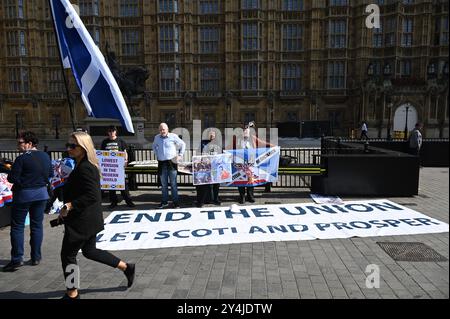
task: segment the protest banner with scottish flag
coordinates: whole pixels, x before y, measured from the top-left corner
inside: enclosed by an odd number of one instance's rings
[[[271,182],[272,183],[276,182],[278,178],[278,172],[280,152],[280,148],[278,147],[266,148],[253,148],[245,149],[225,150],[225,152],[232,154],[232,182],[228,183],[227,186],[256,186]]]
[[[118,119],[127,131],[134,133],[131,117],[120,89],[107,64],[103,55],[95,43],[69,0],[49,0],[62,61],[64,68],[71,68],[77,84],[81,92],[81,96],[89,116],[100,118],[107,118]]]

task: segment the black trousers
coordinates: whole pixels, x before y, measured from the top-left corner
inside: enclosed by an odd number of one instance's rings
[[[76,257],[80,248],[82,251],[82,253],[86,258],[105,264],[116,269],[120,261],[120,259],[107,251],[101,250],[96,248],[96,235],[94,235],[87,240],[83,241],[70,241],[70,236],[65,232],[62,245],[61,252],[61,259],[64,276],[66,278],[72,272],[67,272],[67,267],[69,264],[73,264],[77,265]]]
[[[201,205],[202,205],[207,202],[212,200],[214,202],[220,201],[219,200],[218,196],[220,184],[207,184],[205,185],[201,185],[197,186],[197,203]]]
[[[239,192],[241,199],[244,199],[245,195],[245,190],[247,190],[247,200],[252,199],[254,199],[254,187],[252,186],[248,187],[238,187]]]
[[[132,202],[129,192],[128,183],[126,179],[125,182],[125,188],[124,190],[120,190],[121,195],[123,199],[127,203]],[[109,190],[109,194],[110,202],[111,203],[117,204],[119,201],[115,190]]]

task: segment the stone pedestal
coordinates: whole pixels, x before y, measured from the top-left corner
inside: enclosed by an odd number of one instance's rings
[[[133,144],[135,147],[140,148],[150,143],[144,138],[145,118],[141,117],[132,117],[132,121],[135,133],[134,134],[130,133],[123,127],[121,125],[120,121],[113,119],[101,119],[88,117],[84,119],[85,126],[88,130],[94,141],[96,145],[100,144],[103,139],[107,137],[107,130],[110,125],[116,125],[118,129],[118,136],[124,140],[128,144]]]

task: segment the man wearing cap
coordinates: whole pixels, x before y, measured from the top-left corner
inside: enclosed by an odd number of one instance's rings
[[[114,151],[121,151],[125,152],[125,166],[127,165],[128,159],[127,150],[126,152],[127,147],[126,143],[122,139],[118,138],[117,133],[117,126],[109,126],[107,133],[109,138],[104,139],[101,145],[101,150]],[[125,190],[120,191],[123,199],[125,200],[128,207],[135,207],[135,205],[132,201],[129,194],[127,182],[125,180]],[[110,200],[110,204],[109,208],[112,209],[116,207],[118,203],[118,199],[115,190],[110,190],[109,192]]]
[[[173,208],[179,208],[179,200],[177,188],[177,164],[182,158],[184,154],[186,146],[185,142],[180,139],[175,133],[169,133],[169,129],[167,123],[161,123],[159,126],[159,134],[154,137],[152,148],[157,158],[158,164],[158,174],[162,188],[162,201],[158,208],[164,208],[168,207],[168,185],[170,180],[173,204]]]

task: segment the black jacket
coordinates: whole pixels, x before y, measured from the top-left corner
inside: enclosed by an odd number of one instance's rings
[[[78,241],[86,240],[104,229],[104,225],[101,202],[101,198],[100,175],[98,169],[85,158],[81,162],[77,164],[75,168],[71,173],[64,187],[64,202],[72,202],[72,207],[64,221],[66,234],[70,241]]]

